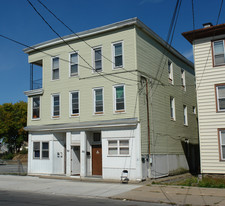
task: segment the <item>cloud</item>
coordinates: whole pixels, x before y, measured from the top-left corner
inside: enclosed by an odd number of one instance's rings
[[[162,2],[165,0],[143,0],[138,4],[141,5],[142,5],[146,3],[152,3],[157,4]]]

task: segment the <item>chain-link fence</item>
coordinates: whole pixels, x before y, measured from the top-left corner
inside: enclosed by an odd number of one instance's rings
[[[22,175],[26,175],[27,173],[27,162],[23,162],[19,160],[1,160],[0,158],[0,175],[5,174],[7,175],[8,174]]]

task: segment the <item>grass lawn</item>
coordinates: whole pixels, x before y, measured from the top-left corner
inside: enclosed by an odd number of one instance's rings
[[[158,183],[156,182],[152,182],[152,184],[156,184],[171,185],[188,186],[202,187],[213,188],[225,188],[225,178],[211,177],[204,177],[201,179],[197,178],[199,177],[192,176],[185,179],[176,181],[168,182],[162,182]]]

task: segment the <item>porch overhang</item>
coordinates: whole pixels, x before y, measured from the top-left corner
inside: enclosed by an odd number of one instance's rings
[[[52,124],[37,126],[28,126],[24,128],[26,131],[31,132],[36,132],[53,131],[57,132],[62,131],[74,131],[81,130],[85,131],[92,130],[96,130],[103,129],[121,127],[136,127],[138,123],[139,122],[137,118],[128,118],[124,119],[117,119],[113,120],[97,121],[80,122],[74,123],[56,124]]]

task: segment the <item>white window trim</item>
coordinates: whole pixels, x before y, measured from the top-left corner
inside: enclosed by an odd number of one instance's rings
[[[220,160],[225,161],[225,158],[223,158],[223,154],[222,145],[223,147],[222,142],[222,136],[221,135],[222,131],[225,131],[225,129],[219,129],[219,138],[220,144],[219,142],[220,148],[219,147],[220,151]]]
[[[122,41],[115,41],[117,42],[112,42],[111,46],[112,48],[112,70],[115,70],[125,68],[124,53],[124,42]],[[122,44],[122,66],[116,67],[115,66],[115,60],[114,62],[115,58],[115,49],[114,45],[117,44],[120,43]]]
[[[75,91],[70,91],[69,94],[69,116],[72,117],[79,117],[80,115],[80,91],[78,90],[73,90]],[[77,92],[78,94],[78,102],[79,106],[78,104],[79,113],[73,114],[72,111],[72,94]]]
[[[60,93],[53,93],[55,94],[51,94],[51,118],[54,119],[59,119],[61,115],[61,97]],[[54,96],[56,96],[59,95],[59,116],[55,116],[53,115],[54,113],[54,106],[53,108],[54,104]]]
[[[111,138],[113,139],[108,139],[107,142],[107,156],[110,157],[123,157],[130,156],[130,146],[131,145],[130,141],[131,143],[130,139],[126,138],[127,139],[123,138]],[[128,147],[129,151],[129,153],[127,154],[120,154],[120,148],[126,148]],[[117,148],[117,154],[109,154],[109,148]],[[128,146],[124,146],[120,146],[119,143],[121,141],[123,141],[124,140],[128,141]],[[115,146],[109,146],[109,141],[117,141],[117,145]]]
[[[31,102],[31,119],[32,121],[36,121],[41,119],[41,96],[33,96]],[[39,97],[39,118],[33,118],[33,98],[37,98],[35,97]]]
[[[70,52],[69,55],[69,78],[76,77],[80,76],[79,75],[79,51],[75,51],[75,52]],[[78,57],[78,63],[77,61],[78,67],[78,71],[76,75],[71,75],[71,54],[74,54],[77,53]]]
[[[32,141],[32,150],[33,148],[32,153],[33,153],[32,156],[33,158],[31,159],[36,160],[49,160],[50,158],[50,142],[48,141]],[[35,143],[38,142],[40,143],[40,148],[39,149],[40,153],[40,157],[38,158],[36,157],[35,159],[34,154],[34,143]],[[43,146],[42,148],[42,143],[48,143],[48,157],[47,158],[42,156],[42,154],[43,148],[42,150]]]
[[[57,55],[51,58],[51,81],[56,81],[60,79],[60,59],[58,55]],[[53,59],[55,58],[59,58],[59,78],[57,79],[53,79]]]
[[[183,109],[184,119],[185,117],[184,121],[184,125],[187,126],[188,126],[188,110],[186,105],[183,105]]]
[[[92,89],[93,97],[93,111],[94,111],[93,115],[103,115],[104,113],[104,87],[96,87],[98,88],[94,88]],[[96,112],[96,106],[95,108],[96,104],[95,99],[96,101],[95,96],[95,90],[97,90],[98,89],[102,89],[102,93],[103,103],[103,111],[101,112]]]
[[[220,109],[219,104],[219,100],[218,87],[222,86],[225,87],[225,85],[216,85],[216,96],[217,100],[216,98],[217,104],[217,111],[220,112],[224,112],[225,110],[225,109]]]
[[[94,46],[96,47],[92,47],[92,65],[93,69],[92,67],[92,73],[96,73],[103,72],[103,57],[102,59],[103,55],[102,56],[103,52],[103,47],[101,46]],[[101,65],[102,67],[101,71],[96,72],[95,69],[95,49],[101,49]]]
[[[125,113],[126,111],[126,97],[125,84],[120,84],[118,85],[114,85],[113,88],[113,110],[114,114]],[[121,87],[119,86],[123,86],[124,90],[124,110],[116,110],[116,87]]]
[[[170,60],[168,60],[168,65],[167,65],[168,67],[170,62],[170,73],[167,74],[169,74],[168,78],[170,83],[173,85],[174,84],[174,80],[173,67],[173,62]]]
[[[172,99],[172,105],[171,104],[170,102],[170,105],[170,116],[171,120],[176,121],[176,117],[175,106],[175,98],[172,96],[170,96],[170,101],[171,101],[171,97]],[[173,116],[171,116],[171,106],[172,106],[172,107],[173,111]]]

